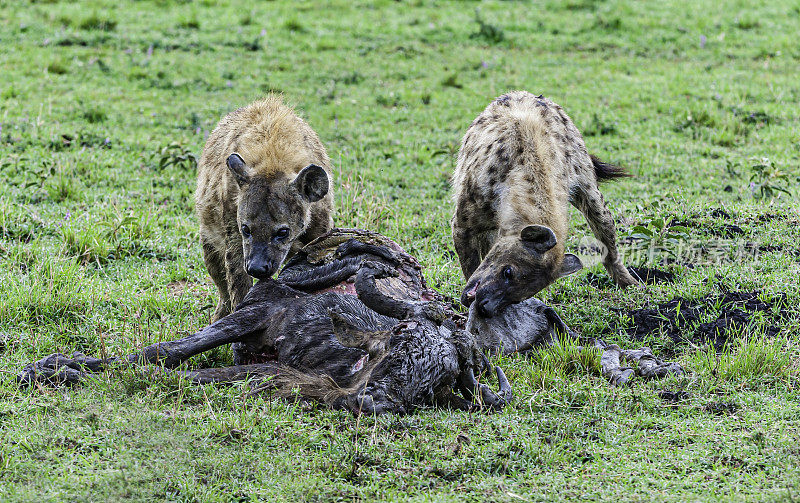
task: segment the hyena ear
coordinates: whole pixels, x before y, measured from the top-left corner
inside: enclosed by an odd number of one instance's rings
[[[321,167],[317,165],[311,164],[299,172],[297,176],[292,183],[303,197],[310,202],[315,202],[321,200],[328,193],[329,187],[329,180],[327,172]]]
[[[233,152],[227,159],[226,163],[228,168],[234,176],[239,186],[243,186],[249,182],[250,178],[244,161],[239,154]]]
[[[565,254],[564,259],[561,270],[559,273],[559,277],[567,276],[579,271],[583,268],[583,264],[578,257],[572,254]]]
[[[546,252],[551,249],[558,243],[555,235],[549,227],[538,225],[531,225],[525,227],[521,232],[520,237],[524,245],[541,254]]]

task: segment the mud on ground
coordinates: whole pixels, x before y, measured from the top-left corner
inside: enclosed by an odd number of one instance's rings
[[[675,272],[642,266],[638,267],[626,267],[634,278],[646,284],[674,283],[676,276]],[[586,274],[586,281],[591,285],[595,287],[604,289],[614,287],[615,285],[608,275],[604,273],[595,273],[594,272]]]
[[[765,335],[774,336],[778,334],[783,324],[790,320],[798,318],[798,313],[789,307],[786,294],[781,293],[763,301],[759,296],[760,292],[726,291],[718,294],[713,294],[697,299],[688,299],[677,297],[669,301],[650,307],[632,310],[625,313],[632,319],[632,324],[621,328],[636,340],[643,340],[649,335],[663,333],[679,345],[684,345],[688,342],[699,344],[710,342],[719,351],[748,324],[755,314],[761,312],[768,313],[769,324],[765,328]],[[718,313],[715,320],[705,322],[711,313]]]

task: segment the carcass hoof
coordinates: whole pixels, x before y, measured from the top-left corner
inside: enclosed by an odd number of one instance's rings
[[[634,375],[648,379],[665,377],[670,374],[681,375],[685,372],[680,365],[674,362],[666,362],[654,356],[648,347],[635,350],[622,350],[615,343],[604,347],[601,359],[601,365],[602,373],[612,385],[619,386],[627,384]],[[623,365],[631,362],[635,367]]]
[[[498,380],[499,392],[494,392],[485,384],[478,383],[475,377],[474,372],[471,368],[464,372],[460,378],[459,386],[462,393],[467,400],[471,401],[474,409],[481,410],[499,410],[505,407],[513,398],[513,392],[510,384],[504,373],[500,367],[494,367]]]
[[[357,416],[362,415],[381,415],[385,413],[391,413],[404,414],[407,412],[403,406],[392,399],[383,389],[377,387],[369,386],[361,391],[347,395],[343,397],[333,404],[335,408],[339,408],[348,410]]]
[[[21,373],[17,375],[16,380],[21,386],[29,386],[35,383],[54,385],[73,385],[78,383],[90,373],[95,372],[102,369],[104,362],[100,359],[88,357],[82,353],[76,351],[71,357],[58,353],[52,354],[26,366]]]

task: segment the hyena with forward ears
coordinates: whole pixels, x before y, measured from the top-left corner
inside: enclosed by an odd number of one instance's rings
[[[276,96],[271,95],[226,115],[209,136],[198,165],[198,178],[195,199],[205,264],[220,293],[220,300],[213,317],[214,322],[232,312],[252,287],[252,277],[263,279],[273,276],[287,258],[305,244],[333,228],[331,215],[333,204],[330,161],[325,149],[315,132]]]
[[[490,317],[509,305],[531,297],[557,279],[580,270],[583,266],[576,255],[565,254],[564,245],[568,229],[568,207],[570,203],[583,212],[594,234],[607,250],[603,263],[614,281],[622,287],[637,283],[621,262],[617,248],[614,221],[598,188],[599,181],[627,176],[623,170],[589,155],[579,131],[561,107],[546,98],[522,91],[514,91],[498,97],[472,122],[463,139],[453,179],[455,208],[452,224],[454,244],[467,283],[461,301],[468,306],[474,301],[479,314]]]

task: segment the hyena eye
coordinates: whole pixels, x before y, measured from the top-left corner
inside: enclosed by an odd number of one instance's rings
[[[245,225],[244,223],[241,227],[241,233],[244,238],[248,238],[251,236],[251,232],[249,226]]]
[[[287,238],[288,237],[290,232],[289,228],[286,227],[278,229],[274,234],[274,237],[279,240],[283,240]]]
[[[506,266],[503,270],[502,272],[503,276],[506,280],[510,281],[514,278],[513,270],[511,266]]]

